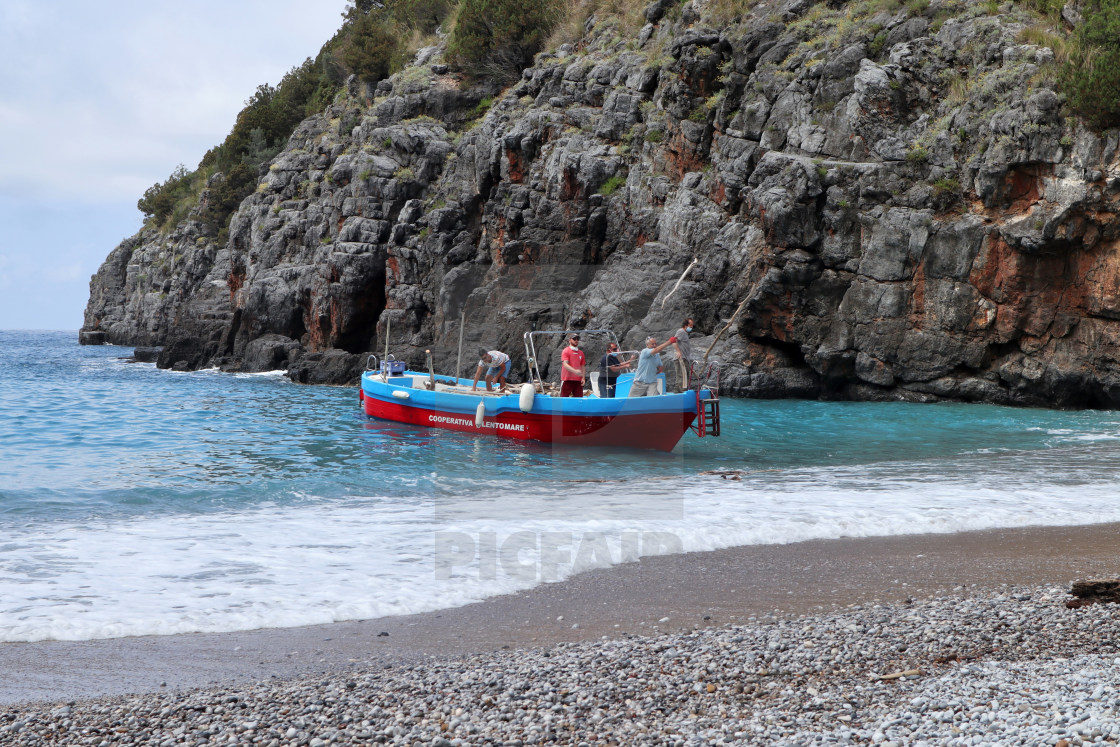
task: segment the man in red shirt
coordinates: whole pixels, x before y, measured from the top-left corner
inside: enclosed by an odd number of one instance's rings
[[[585,364],[585,354],[579,349],[580,339],[580,334],[573,334],[569,340],[569,344],[564,350],[561,356],[562,362],[560,397],[582,397],[584,382],[586,377]]]

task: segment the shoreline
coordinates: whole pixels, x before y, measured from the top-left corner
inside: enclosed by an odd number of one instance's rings
[[[0,644],[0,706],[61,702],[137,693],[165,693],[195,688],[236,687],[354,669],[366,669],[513,649],[534,649],[563,643],[680,632],[745,623],[752,617],[822,615],[855,605],[926,599],[952,592],[966,595],[1008,586],[1060,585],[1066,592],[1072,580],[1120,574],[1120,523],[1071,527],[1039,527],[954,533],[811,541],[780,545],[754,545],[716,551],[644,558],[640,561],[586,572],[569,579],[459,607],[419,614],[296,628],[112,639]]]

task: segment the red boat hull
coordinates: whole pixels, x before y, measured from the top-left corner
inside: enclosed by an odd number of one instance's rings
[[[578,445],[623,447],[671,451],[691,425],[697,415],[692,412],[648,413],[619,414],[615,416],[547,415],[519,412],[506,412],[487,417],[480,428],[470,416],[384,401],[371,396],[362,396],[362,409],[367,416],[404,423],[514,439]]]

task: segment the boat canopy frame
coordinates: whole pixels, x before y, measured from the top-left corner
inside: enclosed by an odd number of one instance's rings
[[[536,330],[525,332],[523,336],[529,372],[529,383],[537,383],[543,389],[545,383],[539,367],[535,336],[563,336],[579,334],[582,342],[582,335],[600,335],[606,337],[609,342],[619,343],[618,339],[611,329],[564,329],[562,330]]]

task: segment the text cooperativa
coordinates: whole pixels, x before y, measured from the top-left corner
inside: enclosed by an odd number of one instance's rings
[[[429,422],[435,424],[455,425],[473,427],[477,427],[472,419],[464,418],[460,418],[437,415],[430,415]],[[493,421],[484,421],[481,427],[512,431],[524,431],[527,427],[523,424],[504,423]]]

